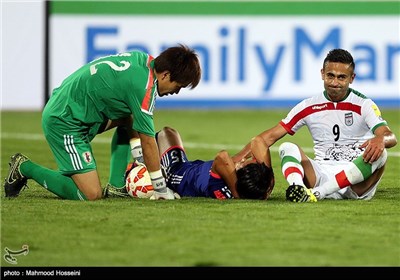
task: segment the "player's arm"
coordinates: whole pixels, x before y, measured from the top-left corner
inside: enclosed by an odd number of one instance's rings
[[[375,137],[368,140],[361,145],[360,148],[365,148],[363,155],[364,161],[371,163],[377,160],[382,154],[384,149],[393,147],[397,144],[397,140],[395,135],[388,126],[380,126],[374,131]]]
[[[259,163],[264,163],[269,167],[273,166],[272,165],[271,161],[271,157],[269,148],[264,140],[261,136],[257,136],[252,139],[251,144],[251,153],[253,158]]]
[[[129,128],[128,131],[129,140],[131,153],[133,160],[136,166],[137,165],[144,164],[143,151],[142,149],[140,137],[138,132],[132,128]]]
[[[227,151],[223,150],[219,152],[218,153],[214,159],[213,166],[212,164],[211,172],[215,173],[221,177],[224,181],[230,190],[234,198],[239,198],[239,196],[236,189],[236,181],[237,181],[235,165],[232,159],[229,155]]]
[[[150,178],[155,191],[153,195],[150,199],[154,200],[165,199],[173,199],[177,198],[172,191],[167,187],[166,182],[161,170],[158,147],[155,138],[142,133],[139,133],[141,144],[142,146],[144,162],[149,172]]]
[[[259,136],[264,140],[267,147],[271,146],[277,141],[287,134],[287,132],[282,125],[278,124],[276,126],[264,131],[257,136]],[[251,155],[251,142],[249,142],[243,149],[233,156],[233,160],[236,162],[239,162],[247,158]]]
[[[239,158],[236,158],[232,157],[235,165],[235,169],[237,170],[241,168],[250,162],[264,163],[269,167],[271,167],[271,159],[269,149],[262,137],[258,135],[251,140],[250,145],[250,149],[249,151],[244,158],[242,158],[238,161],[234,161]]]
[[[142,146],[144,161],[147,168],[149,172],[154,172],[160,170],[160,164],[158,148],[155,138],[142,133],[139,133],[141,145]]]

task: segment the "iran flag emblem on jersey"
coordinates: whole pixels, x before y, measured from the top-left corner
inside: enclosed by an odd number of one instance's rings
[[[353,114],[351,111],[350,113],[346,113],[345,116],[345,123],[347,126],[351,126],[353,123]]]

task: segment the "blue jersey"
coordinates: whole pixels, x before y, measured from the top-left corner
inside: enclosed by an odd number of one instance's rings
[[[210,171],[214,160],[207,161],[197,160],[193,161],[189,161],[182,147],[175,146],[166,151],[161,158],[161,165],[166,173],[166,182],[168,187],[182,196],[199,197],[208,197],[220,199],[224,199],[233,198],[233,195],[225,183],[220,176]]]

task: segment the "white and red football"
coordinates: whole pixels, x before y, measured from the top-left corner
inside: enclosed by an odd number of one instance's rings
[[[153,194],[154,190],[149,173],[147,170],[146,166],[142,165],[138,165],[129,171],[126,178],[126,189],[128,193],[131,197],[138,198],[150,198]]]

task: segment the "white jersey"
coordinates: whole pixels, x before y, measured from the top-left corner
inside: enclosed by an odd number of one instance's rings
[[[358,92],[350,88],[348,96],[343,100],[339,102],[333,102],[328,99],[325,92],[319,95],[304,100],[295,106],[280,123],[286,130],[291,135],[295,134],[303,125],[307,126],[313,139],[314,145],[315,160],[330,163],[334,162],[339,163],[350,162],[359,156],[363,152],[358,147],[367,140],[373,137],[373,134],[376,128],[383,125],[387,125],[386,121],[381,117],[380,111],[376,104],[370,99]]]

